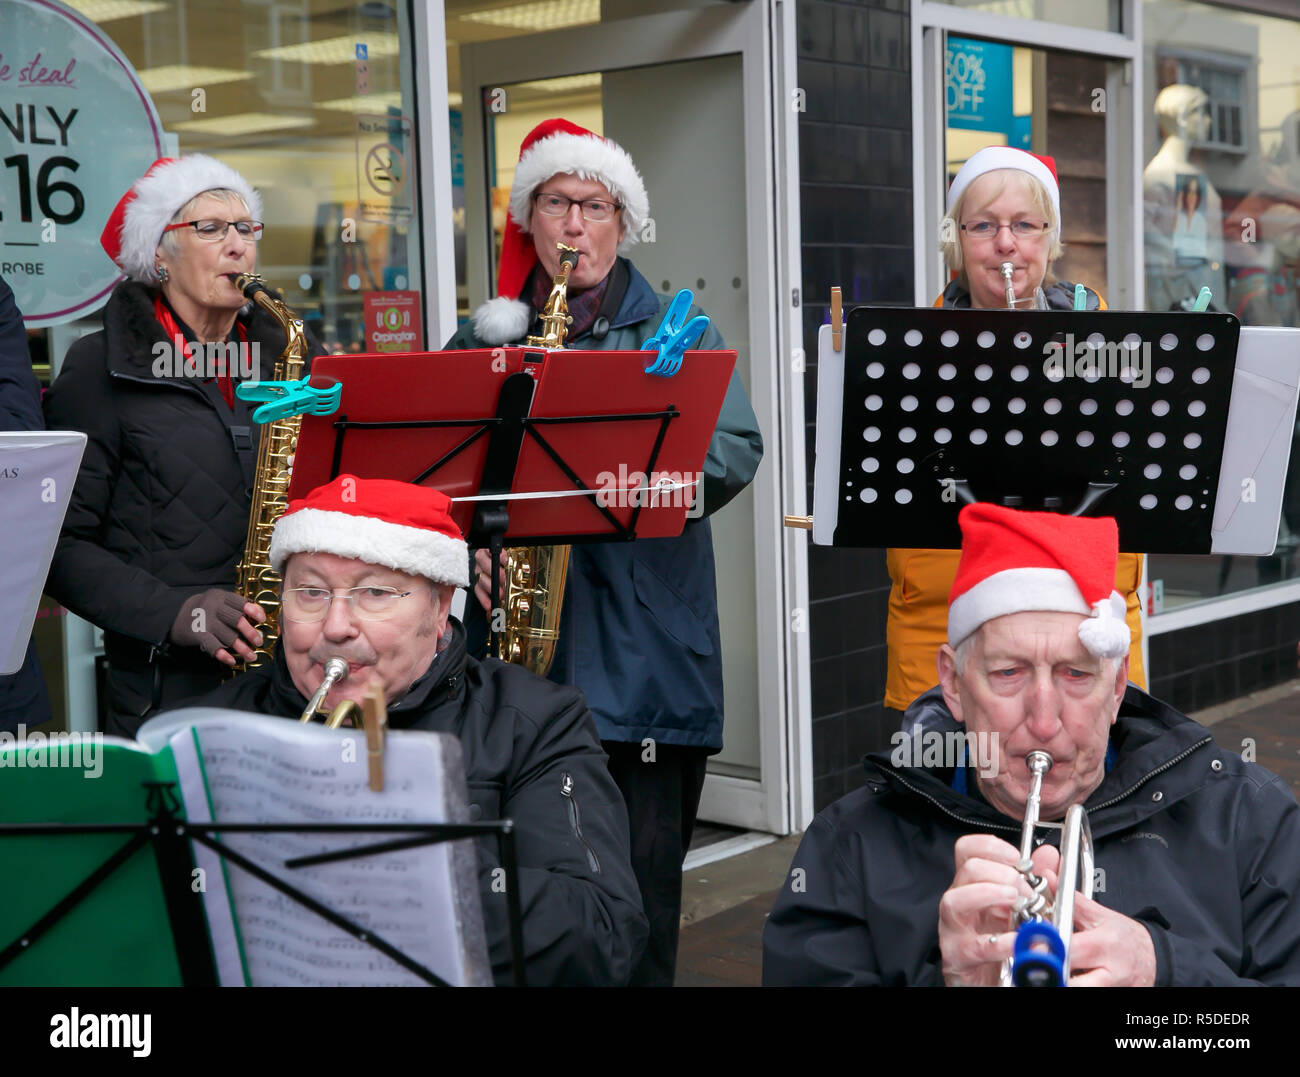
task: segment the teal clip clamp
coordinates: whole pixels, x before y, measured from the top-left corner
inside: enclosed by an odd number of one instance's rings
[[[267,401],[254,411],[252,417],[255,423],[264,424],[293,415],[309,414],[328,415],[336,411],[341,403],[341,382],[322,390],[308,385],[309,377],[286,382],[269,381],[243,384],[236,387],[236,395],[245,402]]]
[[[1195,301],[1193,308],[1193,312],[1205,312],[1209,307],[1212,297],[1211,290],[1206,286],[1202,286]]]
[[[1079,283],[1075,285],[1073,300],[1073,310],[1077,312],[1086,310],[1086,289],[1083,284]]]
[[[696,344],[709,325],[709,318],[701,314],[682,324],[693,302],[693,293],[687,289],[681,289],[676,293],[655,334],[644,343],[641,350],[658,351],[658,358],[646,368],[645,373],[665,377],[672,377],[681,366],[688,339],[693,339]]]

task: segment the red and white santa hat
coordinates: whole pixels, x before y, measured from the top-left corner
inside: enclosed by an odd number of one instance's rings
[[[155,161],[141,179],[136,181],[117,203],[100,237],[101,247],[131,280],[153,285],[158,281],[155,271],[156,251],[165,229],[179,209],[196,196],[215,189],[230,189],[242,197],[251,219],[261,221],[263,208],[260,196],[238,172],[214,158],[200,154],[192,154],[177,158],[161,158]]]
[[[358,478],[347,473],[293,501],[275,525],[269,552],[271,565],[281,576],[290,555],[301,552],[328,553],[427,578],[434,583],[468,586],[468,550],[459,528],[450,515],[452,500],[440,491],[395,480]]]
[[[1025,611],[1060,611],[1084,615],[1078,634],[1088,651],[1096,657],[1118,658],[1128,653],[1131,641],[1124,600],[1113,588],[1118,557],[1118,529],[1114,518],[1077,517],[1045,512],[1022,511],[984,503],[965,505],[958,517],[963,536],[959,566],[949,600],[948,642],[953,648],[992,618]]]
[[[946,208],[949,215],[964,191],[974,180],[991,171],[1009,169],[1026,172],[1041,182],[1048,192],[1058,221],[1061,213],[1059,184],[1054,158],[1007,146],[989,146],[979,150],[968,158],[952,181],[948,192]]]
[[[518,340],[525,334],[533,316],[530,306],[518,299],[538,258],[531,233],[534,191],[554,175],[564,174],[602,183],[623,207],[620,251],[625,251],[639,241],[641,228],[649,215],[648,197],[643,180],[629,154],[621,146],[561,117],[542,121],[524,137],[514,175],[498,273],[497,297],[480,306],[474,315],[475,333],[483,343],[498,344]]]

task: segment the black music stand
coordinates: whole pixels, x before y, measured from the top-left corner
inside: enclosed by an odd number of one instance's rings
[[[825,545],[960,548],[957,514],[964,503],[982,501],[1030,509],[1116,517],[1122,548],[1161,553],[1208,553],[1240,326],[1235,317],[1219,314],[912,309],[859,307],[849,314],[839,371],[819,352],[818,450],[813,521],[814,540]]]

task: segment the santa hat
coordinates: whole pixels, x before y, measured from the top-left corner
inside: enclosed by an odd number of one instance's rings
[[[200,154],[193,154],[178,158],[159,158],[149,169],[120,199],[109,218],[100,238],[101,245],[110,258],[132,279],[145,284],[157,283],[155,269],[156,251],[165,229],[176,212],[196,196],[215,189],[230,189],[241,197],[251,218],[260,221],[263,209],[260,196],[238,172],[213,158]]]
[[[963,537],[959,566],[949,600],[948,641],[954,648],[989,619],[1024,611],[1056,611],[1078,613],[1087,618],[1079,627],[1079,636],[1091,655],[1116,659],[1128,653],[1131,640],[1124,599],[1113,590],[1118,554],[1118,529],[1114,518],[1088,518],[1041,512],[1025,512],[982,502],[964,506],[958,517]]]
[[[1009,169],[1025,172],[1041,182],[1049,194],[1058,222],[1060,221],[1060,191],[1054,158],[1007,146],[990,146],[979,150],[968,158],[952,181],[947,196],[947,211],[950,215],[961,195],[974,180],[991,171]]]
[[[540,123],[524,137],[512,184],[498,276],[497,297],[480,306],[474,315],[474,330],[481,342],[498,345],[522,338],[534,318],[530,305],[518,299],[538,258],[531,233],[534,191],[554,175],[564,174],[602,183],[622,206],[622,225],[624,232],[618,250],[625,251],[639,240],[641,228],[649,215],[648,197],[643,180],[628,153],[617,144],[563,118],[552,118]]]
[[[434,583],[468,586],[468,550],[459,529],[450,516],[451,499],[440,491],[394,480],[366,479],[344,474],[310,492],[305,498],[293,501],[275,524],[269,554],[271,565],[281,576],[289,556],[301,552],[334,554],[430,579]]]

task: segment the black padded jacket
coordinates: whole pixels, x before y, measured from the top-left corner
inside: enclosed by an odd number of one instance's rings
[[[169,648],[166,637],[185,599],[210,587],[234,589],[236,566],[245,546],[258,430],[242,400],[229,409],[214,382],[187,376],[169,366],[166,333],[154,314],[154,289],[126,281],[116,288],[103,312],[104,329],[74,342],[44,402],[48,428],[86,431],[88,442],[45,590],[65,607],[103,629],[109,664],[107,731],[131,737],[148,713],[217,686],[225,668],[196,648]],[[258,306],[240,317],[262,378],[269,378],[286,341],[279,323]]]
[[[526,975],[529,985],[621,986],[626,983],[643,950],[648,927],[630,860],[626,806],[609,773],[585,699],[578,690],[549,682],[516,665],[466,656],[464,626],[450,618],[451,639],[429,669],[404,696],[387,707],[391,727],[455,734],[462,745],[472,819],[513,819],[519,867]],[[296,719],[307,706],[278,651],[275,662],[240,675],[196,703]],[[494,872],[500,863],[495,839],[484,838],[478,848],[480,890],[491,963],[497,983],[511,983],[505,895]]]
[[[1206,728],[1129,684],[1110,737],[1118,758],[1086,802],[1095,850],[1095,900],[1144,924],[1155,946],[1157,986],[1298,985],[1300,975],[1300,806],[1286,784],[1263,768],[1217,746]],[[1022,824],[952,787],[953,770],[908,765],[911,754],[900,742],[893,750],[866,757],[866,786],[821,811],[807,831],[763,933],[764,985],[942,986],[937,924],[939,900],[954,878],[954,843],[963,834],[990,833],[1018,845]],[[959,732],[936,687],[909,707],[904,721],[928,735]],[[1060,829],[1045,831],[1047,841],[1058,843]]]

